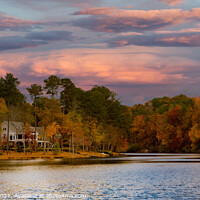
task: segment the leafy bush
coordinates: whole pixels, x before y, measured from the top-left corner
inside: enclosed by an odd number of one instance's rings
[[[140,151],[141,149],[140,145],[136,144],[133,144],[129,146],[127,152],[128,153],[135,153]]]
[[[21,146],[21,145],[17,147],[17,152],[23,152],[24,150],[24,146]]]
[[[56,155],[60,153],[61,151],[61,150],[60,146],[58,142],[56,142],[54,148],[54,154]]]

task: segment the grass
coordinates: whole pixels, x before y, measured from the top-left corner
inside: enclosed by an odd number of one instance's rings
[[[50,152],[50,151],[45,153],[41,151],[39,152],[26,152],[26,155],[24,155],[24,152],[9,151],[8,154],[5,152],[1,155],[0,153],[0,160],[18,160],[22,159],[26,160],[37,159],[47,159],[64,158],[82,158],[97,157],[109,157],[109,155],[103,155],[102,153],[94,152],[79,152],[79,154],[75,153],[74,152],[74,157],[72,153],[66,152],[62,152],[56,155],[55,156],[54,152]],[[114,156],[118,156],[119,155],[115,153]]]

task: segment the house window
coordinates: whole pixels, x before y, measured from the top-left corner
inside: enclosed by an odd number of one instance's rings
[[[18,139],[22,139],[22,135],[20,135],[22,134],[18,135]]]
[[[15,140],[15,136],[13,136],[13,140]]]
[[[12,135],[10,135],[10,140],[12,140]]]
[[[6,128],[3,128],[3,131],[6,131]]]

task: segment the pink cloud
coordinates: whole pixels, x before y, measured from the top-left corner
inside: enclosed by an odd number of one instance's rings
[[[182,69],[187,66],[195,66],[194,62],[184,58],[181,58],[180,63],[182,64],[182,68],[175,63],[169,65],[170,61],[166,58],[162,57],[162,62],[160,57],[156,55],[148,53],[134,53],[130,56],[129,51],[132,49],[122,50],[115,49],[113,50],[99,50],[83,49],[75,50],[69,49],[71,50],[65,50],[53,51],[46,53],[38,52],[40,53],[19,53],[14,55],[10,53],[6,53],[0,56],[0,72],[8,71],[20,73],[22,77],[31,77],[27,80],[23,80],[30,83],[36,79],[33,77],[46,77],[53,74],[57,74],[65,77],[69,77],[76,80],[79,85],[93,85],[98,84],[102,85],[123,83],[128,84],[174,84],[188,79],[188,77],[183,74]]]
[[[63,77],[68,77],[79,87],[85,89],[89,89],[94,85],[104,85],[117,92],[122,98],[123,102],[128,104],[139,103],[140,99],[136,100],[138,96],[144,96],[145,100],[158,96],[171,95],[173,96],[182,93],[187,94],[184,90],[191,91],[190,95],[195,95],[192,92],[194,89],[194,83],[196,84],[195,88],[199,91],[198,86],[200,82],[199,62],[196,57],[199,53],[193,54],[194,59],[187,58],[187,55],[192,53],[188,49],[184,48],[178,51],[174,48],[170,48],[167,52],[165,48],[136,47],[132,46],[115,49],[84,49],[86,48],[76,49],[54,50],[43,52],[17,52],[19,53],[3,52],[0,55],[0,76],[4,76],[6,72],[11,72],[20,79],[23,91],[33,83],[42,84],[44,79],[53,74]]]
[[[200,8],[194,8],[191,10],[174,9],[152,10],[120,10],[114,7],[103,7],[101,8],[94,8],[84,9],[80,11],[74,13],[74,15],[90,15],[90,17],[86,17],[75,21],[73,24],[77,26],[99,32],[128,32],[132,31],[137,32],[148,30],[153,30],[164,27],[177,25],[180,24],[191,21],[198,21],[200,18]]]
[[[172,5],[183,3],[183,0],[158,0],[161,1],[170,5],[170,6],[174,6]]]
[[[19,31],[26,31],[33,28],[39,28],[39,24],[37,22],[33,21],[29,21],[21,19],[20,19],[3,14],[0,14],[0,30],[4,30]]]
[[[94,8],[90,8],[84,9],[80,11],[74,13],[74,15],[108,15],[118,10],[117,9],[116,7],[92,7]]]
[[[180,36],[171,36],[171,37],[169,36],[164,38],[158,39],[157,40],[158,42],[162,42],[166,44],[171,44],[175,46],[181,45],[184,46],[200,46],[200,35],[185,35]]]
[[[145,46],[152,46],[171,47],[181,47],[179,46],[186,47],[199,47],[200,45],[200,35],[198,31],[194,32],[184,32],[179,31],[171,32],[164,31],[159,34],[159,32],[151,34],[145,35],[123,35],[107,41],[109,46],[112,47],[121,47],[130,45]]]
[[[200,27],[195,27],[197,28],[187,28],[175,31],[155,31],[155,33],[160,34],[172,34],[187,33],[189,34],[194,33],[200,33]]]

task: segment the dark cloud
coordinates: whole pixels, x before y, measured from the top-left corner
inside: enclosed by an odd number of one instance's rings
[[[72,33],[67,31],[50,31],[46,32],[37,32],[29,33],[23,37],[24,36],[14,36],[0,37],[0,51],[10,50],[14,49],[27,48],[35,47],[48,44],[55,41],[61,41],[63,40],[68,41],[72,41],[73,37],[72,38]]]
[[[44,41],[29,40],[29,39],[19,36],[10,36],[6,37],[0,37],[0,51],[10,50],[15,49],[25,48],[36,47],[42,45],[48,44],[48,42]]]
[[[127,17],[115,18],[111,18],[107,16],[95,16],[91,17],[87,17],[73,22],[73,25],[89,29],[96,32],[105,32],[112,33],[131,32],[129,31],[137,32],[154,30],[160,28],[167,26],[171,24],[170,22],[160,22],[157,20],[151,20],[151,22],[147,19],[140,19],[136,18],[134,19]]]
[[[170,34],[160,34],[142,35],[124,36],[118,37],[109,41],[108,42],[109,46],[112,47],[118,47],[131,45],[144,46],[151,46],[170,47],[199,47],[200,45],[200,33],[179,33],[172,34],[174,33]]]
[[[33,32],[26,35],[26,38],[36,40],[51,41],[55,41],[66,40],[71,41],[73,37],[72,38],[72,33],[68,31],[48,31],[46,32]]]

